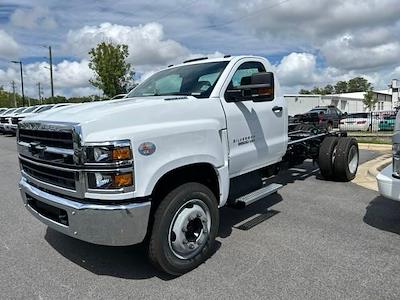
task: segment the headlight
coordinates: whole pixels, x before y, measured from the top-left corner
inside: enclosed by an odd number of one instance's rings
[[[95,172],[93,173],[88,173],[88,182],[89,188],[94,189],[116,189],[133,186],[133,176],[132,172],[119,173]]]
[[[400,177],[400,144],[395,143],[392,147],[393,159],[393,175],[397,177]]]
[[[93,163],[110,163],[120,161],[126,161],[132,159],[132,152],[131,148],[130,143],[125,141],[119,142],[113,142],[109,144],[102,146],[90,146],[86,147],[86,162]]]

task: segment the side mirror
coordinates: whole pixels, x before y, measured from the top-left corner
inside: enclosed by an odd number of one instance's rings
[[[248,101],[251,100],[255,102],[270,101],[274,100],[274,76],[272,72],[262,72],[258,73],[254,73],[251,76],[243,77],[241,81],[241,85],[235,88],[229,89],[226,91],[225,96],[228,102]]]

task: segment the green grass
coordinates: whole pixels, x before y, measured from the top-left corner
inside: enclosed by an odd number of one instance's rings
[[[386,138],[378,137],[374,136],[376,137],[356,137],[358,142],[361,143],[378,144],[392,144],[392,142],[391,138]]]

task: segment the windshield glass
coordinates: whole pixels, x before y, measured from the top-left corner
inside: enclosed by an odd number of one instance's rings
[[[178,95],[193,96],[199,98],[205,98],[209,97],[220,75],[228,63],[228,61],[222,61],[220,62],[214,62],[181,66],[164,70],[153,75],[134,89],[128,94],[127,98],[132,97],[160,96],[173,95]]]
[[[19,113],[23,112],[26,108],[27,107],[24,107],[20,108],[14,111],[14,113]]]
[[[33,111],[37,108],[37,106],[34,106],[30,107],[23,112],[25,113],[29,113]]]
[[[42,107],[35,111],[35,113],[40,113],[48,110],[52,108],[54,106],[52,105],[48,105],[50,106],[46,106]]]
[[[5,115],[6,115],[15,111],[16,109],[17,108],[14,108],[10,109],[3,113]]]
[[[327,109],[316,108],[318,109],[313,109],[309,112],[314,113],[321,113],[319,112],[327,113]]]

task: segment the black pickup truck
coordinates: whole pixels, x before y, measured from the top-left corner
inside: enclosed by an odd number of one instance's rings
[[[318,124],[321,126],[326,127],[328,131],[334,128],[339,128],[340,120],[346,117],[347,113],[342,113],[338,108],[332,105],[327,106],[319,106],[314,108],[307,113],[295,115],[290,122],[309,123]]]

